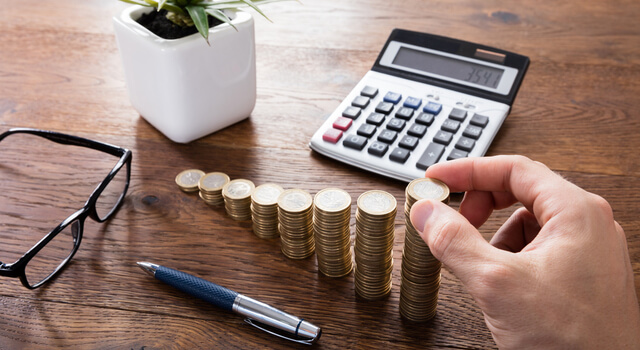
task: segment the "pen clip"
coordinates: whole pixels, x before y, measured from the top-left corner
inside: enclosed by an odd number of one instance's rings
[[[258,321],[248,318],[247,317],[244,321],[250,325],[251,325],[263,331],[287,340],[307,345],[312,345],[313,343],[313,339],[305,340],[292,338],[287,336],[283,334],[278,333],[274,328],[274,330],[268,329],[272,327],[266,328],[269,326],[263,325]]]

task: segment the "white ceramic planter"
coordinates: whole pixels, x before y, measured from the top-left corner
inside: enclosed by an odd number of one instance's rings
[[[139,6],[125,8],[120,15],[113,18],[117,42],[122,58],[126,82],[131,102],[142,117],[174,142],[187,143],[247,118],[254,108],[256,99],[256,80],[254,24],[252,16],[248,12],[236,11],[227,13],[237,30],[225,23],[209,29],[209,44],[197,33],[184,38],[171,40],[161,38],[134,21],[144,13],[156,10]]]

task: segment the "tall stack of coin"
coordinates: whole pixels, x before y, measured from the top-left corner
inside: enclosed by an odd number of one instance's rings
[[[297,189],[291,189],[283,192],[278,199],[278,213],[279,227],[281,242],[281,249],[285,256],[292,259],[303,259],[313,254],[315,247],[313,232],[313,200],[310,194],[303,190]]]
[[[220,205],[224,204],[224,199],[222,195],[222,189],[230,180],[229,176],[223,173],[219,172],[212,172],[206,174],[199,179],[198,185],[199,191],[200,189],[199,195],[207,204],[212,205]]]
[[[401,273],[400,313],[404,317],[412,321],[420,322],[427,321],[435,316],[440,282],[441,263],[433,257],[430,250],[410,221],[410,211],[413,204],[422,199],[429,199],[449,203],[449,188],[439,180],[427,178],[421,178],[412,181],[406,188],[405,216],[406,226]]]
[[[351,271],[353,266],[352,261],[350,231],[349,226],[351,215],[351,197],[346,191],[335,188],[330,188],[319,191],[314,198],[314,218],[313,218],[316,255],[320,272],[329,277],[341,277],[347,274]]]
[[[255,188],[254,182],[244,179],[234,179],[222,187],[222,194],[224,199],[226,212],[232,218],[238,221],[251,220],[251,195]]]
[[[255,189],[251,196],[251,208],[254,234],[259,237],[264,239],[275,238],[279,236],[278,225],[278,206],[277,201],[279,196],[284,190],[281,186],[274,184],[264,184],[255,188]]]
[[[176,176],[175,181],[182,191],[187,192],[194,192],[198,191],[198,183],[201,177],[202,177],[206,174],[202,171],[197,169],[188,169],[190,170],[185,170],[181,172]]]
[[[387,296],[391,290],[392,282],[394,232],[397,203],[395,198],[385,191],[373,190],[364,193],[357,199],[356,226],[356,232],[354,249],[355,261],[355,291],[361,297],[368,300],[375,300]]]

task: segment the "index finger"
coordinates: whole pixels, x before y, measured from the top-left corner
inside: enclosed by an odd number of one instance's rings
[[[492,208],[483,208],[492,210],[496,207],[505,207],[519,201],[539,218],[541,226],[564,207],[572,205],[574,200],[573,192],[580,189],[567,181],[544,165],[522,156],[496,156],[494,157],[468,158],[441,163],[428,168],[424,176],[438,179],[446,183],[452,192],[461,192],[480,191],[493,193],[493,204]]]

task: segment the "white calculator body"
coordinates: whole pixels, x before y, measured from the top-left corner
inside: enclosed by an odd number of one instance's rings
[[[527,57],[472,43],[428,34],[394,29],[371,71],[366,74],[316,132],[310,142],[310,147],[319,153],[351,165],[406,182],[422,177],[427,168],[436,163],[458,158],[483,156],[506,118],[529,63]]]

